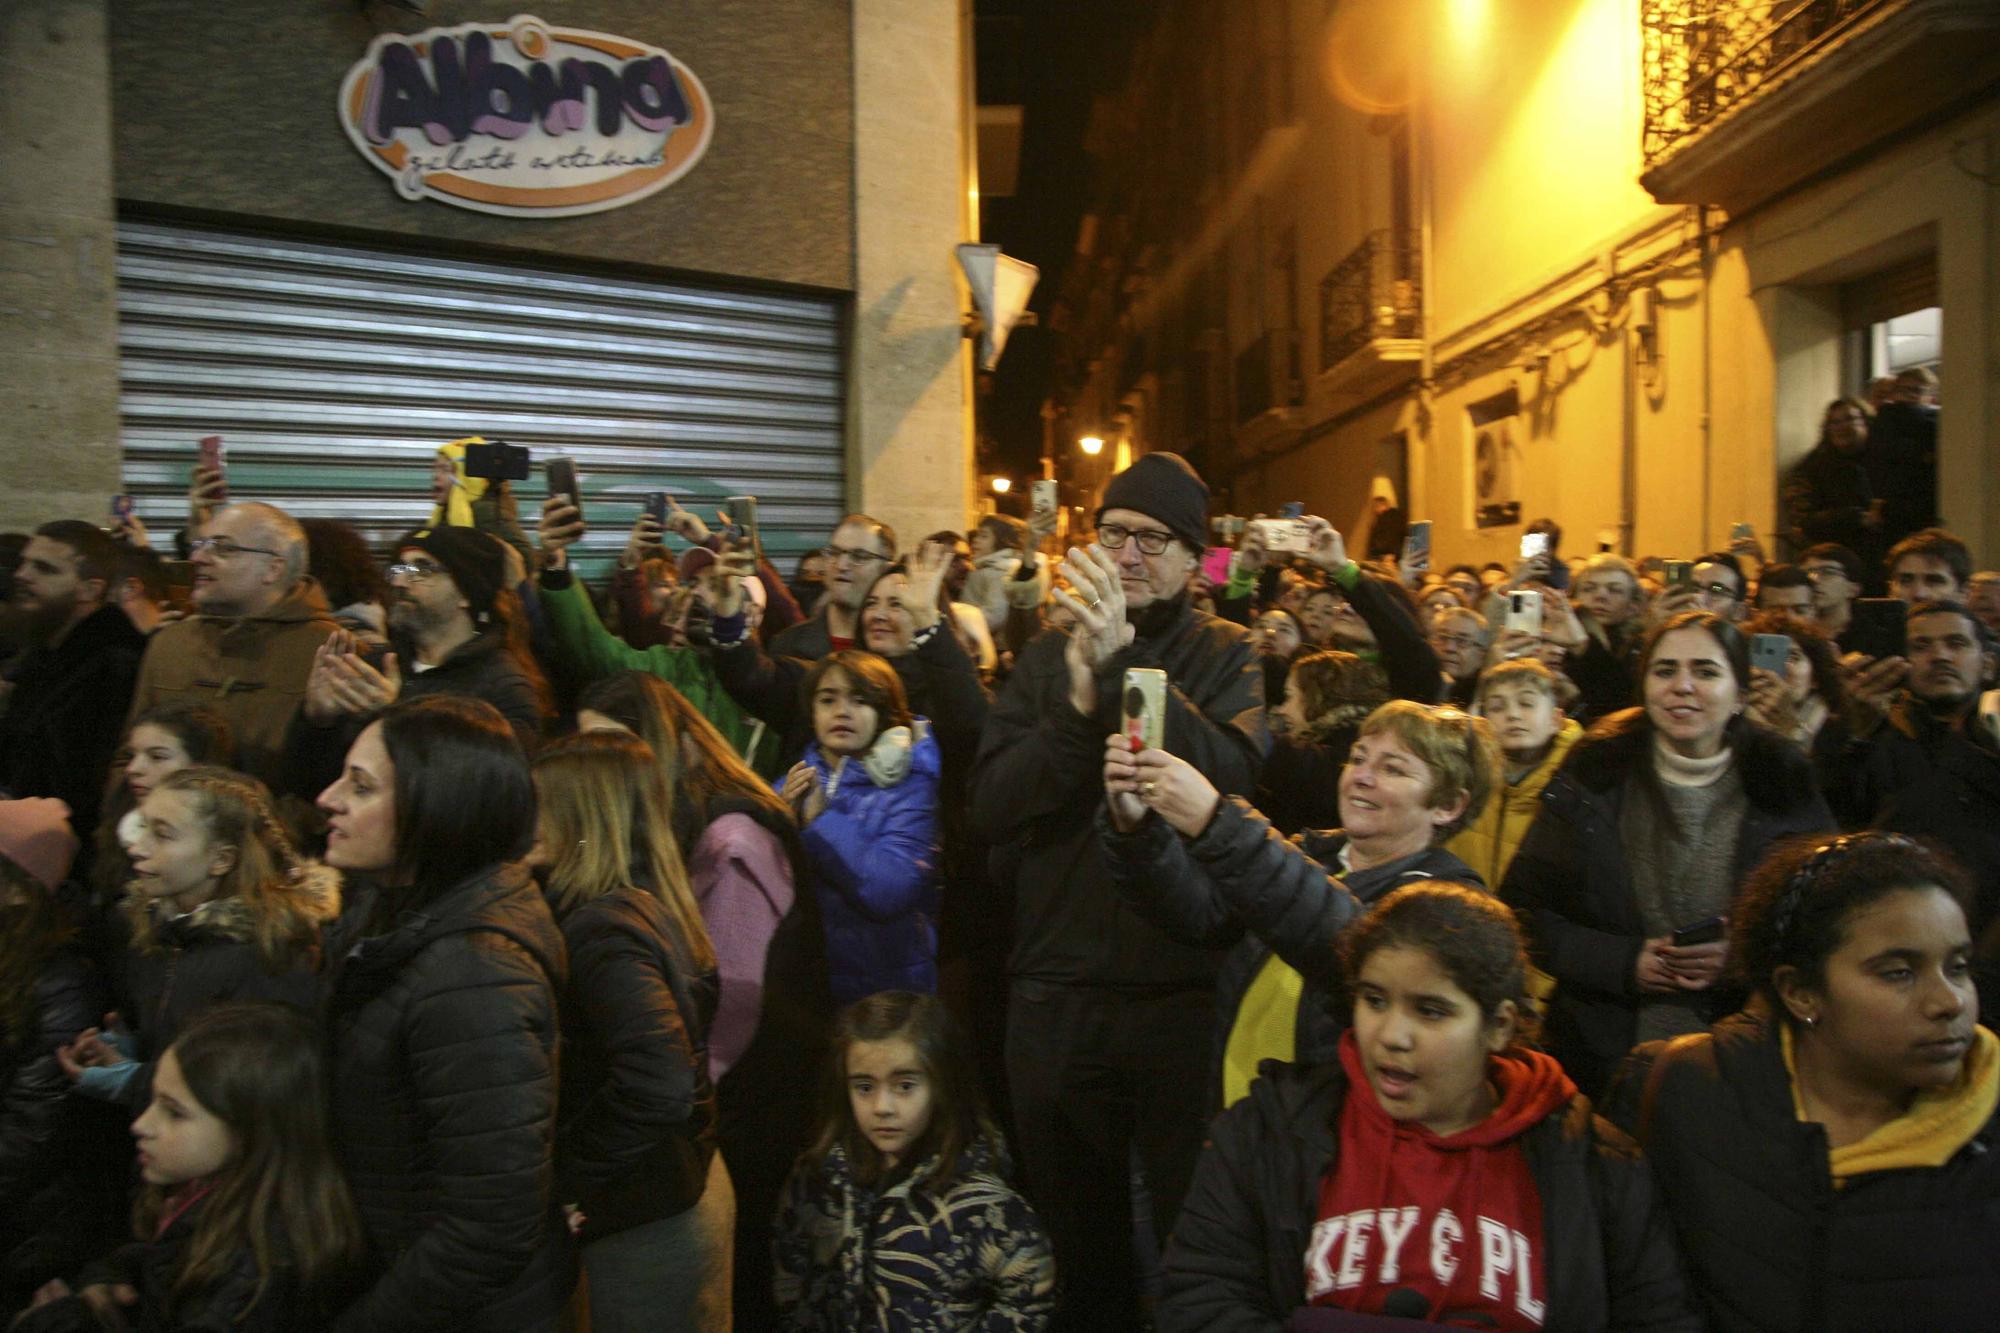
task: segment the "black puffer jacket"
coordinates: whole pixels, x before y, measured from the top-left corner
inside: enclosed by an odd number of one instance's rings
[[[103,1218],[116,1214],[107,1183],[82,1155],[89,1150],[91,1107],[73,1095],[54,1053],[84,1029],[100,1024],[107,1002],[102,985],[79,953],[60,949],[47,960],[32,985],[26,1022],[20,1031],[0,1030],[0,1318],[19,1307],[43,1281],[70,1273],[106,1238]]]
[[[1345,1020],[1333,1007],[1342,989],[1341,933],[1391,888],[1416,880],[1445,879],[1485,888],[1476,872],[1440,845],[1388,864],[1342,875],[1337,871],[1346,836],[1339,830],[1309,831],[1287,841],[1258,812],[1240,799],[1223,800],[1208,827],[1194,839],[1182,839],[1162,818],[1150,814],[1131,835],[1115,832],[1107,815],[1100,816],[1100,831],[1114,882],[1125,902],[1177,941],[1203,947],[1231,946],[1217,979],[1216,1029],[1212,1035],[1215,1103],[1219,1106],[1224,1054],[1243,999],[1273,953],[1306,978],[1294,1029],[1296,1059],[1302,1064],[1334,1059]]]
[[[286,1003],[309,1012],[318,1007],[322,945],[316,934],[332,923],[341,908],[339,875],[324,866],[312,865],[269,892],[289,897],[300,919],[314,927],[315,937],[300,941],[284,964],[270,966],[255,938],[255,924],[249,904],[239,897],[217,899],[152,926],[150,943],[143,943],[129,954],[127,979],[137,1010],[137,1036],[142,1069],[123,1087],[122,1102],[136,1115],[151,1099],[153,1067],[190,1020],[209,1008],[225,1002],[259,1000]],[[134,891],[124,903],[125,916],[143,941],[148,902]]]
[[[656,893],[630,886],[571,909],[559,922],[569,954],[570,980],[562,999],[561,1111],[557,1129],[557,1198],[578,1205],[586,1220],[581,1239],[586,1243],[681,1212],[701,1199],[715,1147],[715,1095],[708,1076],[707,1036],[719,993],[714,968],[691,973],[673,923]]]
[[[354,1194],[379,1273],[371,1290],[336,1321],[346,1330],[552,1329],[575,1284],[574,1258],[553,1195],[553,1139],[558,1090],[558,994],[566,975],[565,945],[544,901],[519,868],[501,867],[441,892],[423,908],[403,912],[389,932],[360,939],[375,895],[366,893],[342,918],[328,1019],[335,1146]]]
[[[206,1202],[198,1201],[176,1216],[153,1241],[126,1244],[76,1275],[76,1289],[100,1283],[132,1286],[138,1300],[122,1311],[124,1319],[117,1327],[136,1333],[319,1333],[328,1328],[331,1309],[338,1297],[337,1284],[308,1288],[289,1272],[279,1269],[266,1280],[259,1277],[253,1252],[239,1251],[229,1272],[216,1284],[192,1293],[175,1292],[176,1280]],[[13,1329],[11,1333],[102,1333],[107,1326],[97,1320],[81,1297],[70,1296],[38,1308]]]
[[[1305,1257],[1316,1217],[1320,1182],[1338,1161],[1340,1112],[1351,1087],[1338,1061],[1308,1066],[1266,1061],[1248,1097],[1216,1119],[1165,1257],[1165,1284],[1156,1324],[1162,1333],[1275,1333],[1305,1301]],[[1665,1211],[1657,1205],[1651,1175],[1627,1138],[1592,1114],[1588,1101],[1581,1097],[1525,1132],[1520,1141],[1542,1202],[1547,1330],[1700,1330],[1684,1284]]]
[[[1653,732],[1641,708],[1606,717],[1576,743],[1542,795],[1540,807],[1501,885],[1501,897],[1521,916],[1542,967],[1559,982],[1546,1019],[1546,1042],[1585,1094],[1600,1095],[1614,1067],[1635,1042],[1639,996],[1635,968],[1646,937],[1621,836],[1620,813],[1634,782],[1652,782]],[[1809,761],[1796,745],[1740,718],[1730,732],[1747,802],[1732,863],[1737,887],[1774,842],[1791,835],[1828,830],[1834,821],[1815,785]],[[1717,1018],[1741,1001],[1740,993],[1717,992],[1710,1013]]]
[[[1268,742],[1264,721],[1262,670],[1242,627],[1192,610],[1184,597],[1149,608],[1139,619],[1139,636],[1098,673],[1096,715],[1085,718],[1070,705],[1065,633],[1047,632],[1027,646],[988,720],[970,788],[972,824],[989,842],[1007,847],[1011,887],[1018,893],[1012,976],[1065,984],[1202,990],[1212,985],[1218,961],[1213,951],[1176,942],[1122,901],[1098,844],[1096,819],[1104,804],[1103,757],[1107,737],[1121,730],[1122,675],[1130,667],[1164,668],[1168,681],[1164,748],[1188,761],[1226,795],[1252,791]]]
[[[1998,1114],[1943,1167],[1888,1170],[1850,1178],[1840,1190],[1832,1186],[1824,1128],[1798,1119],[1776,1025],[1760,1001],[1700,1034],[1640,1046],[1623,1066],[1606,1104],[1606,1114],[1641,1138],[1712,1329],[1787,1333],[1886,1329],[1963,1330],[1992,1327],[2000,1304],[2000,1119]]]

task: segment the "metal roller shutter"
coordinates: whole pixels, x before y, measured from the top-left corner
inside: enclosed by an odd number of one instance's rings
[[[538,463],[530,480],[513,484],[529,531],[547,490],[540,461],[555,452],[576,458],[592,528],[580,553],[585,572],[602,573],[620,548],[649,491],[666,489],[707,518],[728,494],[756,494],[768,553],[789,573],[787,558],[823,541],[843,511],[843,316],[838,298],[715,289],[139,221],[120,223],[118,265],[124,478],[142,517],[164,534],[185,522],[185,490],[199,436],[224,435],[233,495],[274,502],[296,514],[350,520],[380,549],[430,516],[429,479],[436,445],[472,433],[531,447]]]

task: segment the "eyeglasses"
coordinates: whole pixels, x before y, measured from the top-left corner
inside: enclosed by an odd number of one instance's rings
[[[204,552],[212,553],[216,558],[226,560],[240,554],[256,554],[277,557],[283,553],[272,549],[243,546],[227,538],[205,538],[196,538],[189,543],[190,555],[198,555]]]
[[[1433,644],[1437,648],[1466,649],[1485,646],[1477,636],[1434,634],[1430,637]]]
[[[822,548],[820,553],[831,563],[837,563],[844,560],[864,568],[874,562],[887,561],[890,557],[874,551],[858,548],[848,548],[829,545]]]
[[[1107,550],[1118,550],[1123,548],[1129,539],[1136,542],[1140,551],[1145,555],[1156,556],[1163,554],[1176,539],[1173,533],[1158,529],[1134,530],[1115,524],[1099,525],[1096,531],[1096,543]]]
[[[1838,565],[1815,565],[1803,567],[1803,572],[1809,580],[1816,582],[1824,579],[1837,577],[1845,579],[1846,575],[1843,567]]]
[[[427,580],[434,576],[445,572],[442,567],[429,563],[399,563],[388,565],[386,573],[391,580],[401,578],[416,582]]]
[[[1701,594],[1731,601],[1739,600],[1739,593],[1733,586],[1719,582],[1696,585],[1696,591]]]

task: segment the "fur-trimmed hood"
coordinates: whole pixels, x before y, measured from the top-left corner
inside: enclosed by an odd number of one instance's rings
[[[254,942],[258,936],[256,914],[250,901],[238,895],[213,899],[184,914],[168,916],[154,910],[154,902],[134,888],[128,890],[124,908],[134,927],[135,946],[180,948],[205,941]],[[275,905],[298,926],[322,930],[338,916],[341,905],[341,879],[337,871],[315,860],[303,862],[270,893]]]
[[[1730,723],[1727,738],[1735,752],[1737,768],[1748,800],[1759,809],[1773,814],[1812,805],[1817,794],[1809,759],[1798,746],[1741,716]],[[1639,765],[1649,763],[1654,730],[1642,706],[1611,713],[1598,721],[1573,746],[1562,770],[1578,786],[1603,793],[1620,785]]]

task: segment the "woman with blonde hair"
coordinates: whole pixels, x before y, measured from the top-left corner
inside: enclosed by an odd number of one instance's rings
[[[715,1093],[708,1074],[706,1040],[716,1004],[715,956],[672,831],[672,803],[655,753],[637,736],[603,731],[572,736],[549,747],[535,763],[540,835],[532,858],[568,947],[571,968],[560,1006],[563,1034],[556,1142],[556,1192],[580,1238],[590,1286],[592,1327],[602,1333],[662,1326],[725,1327],[729,1324],[735,1196],[715,1139]]]

